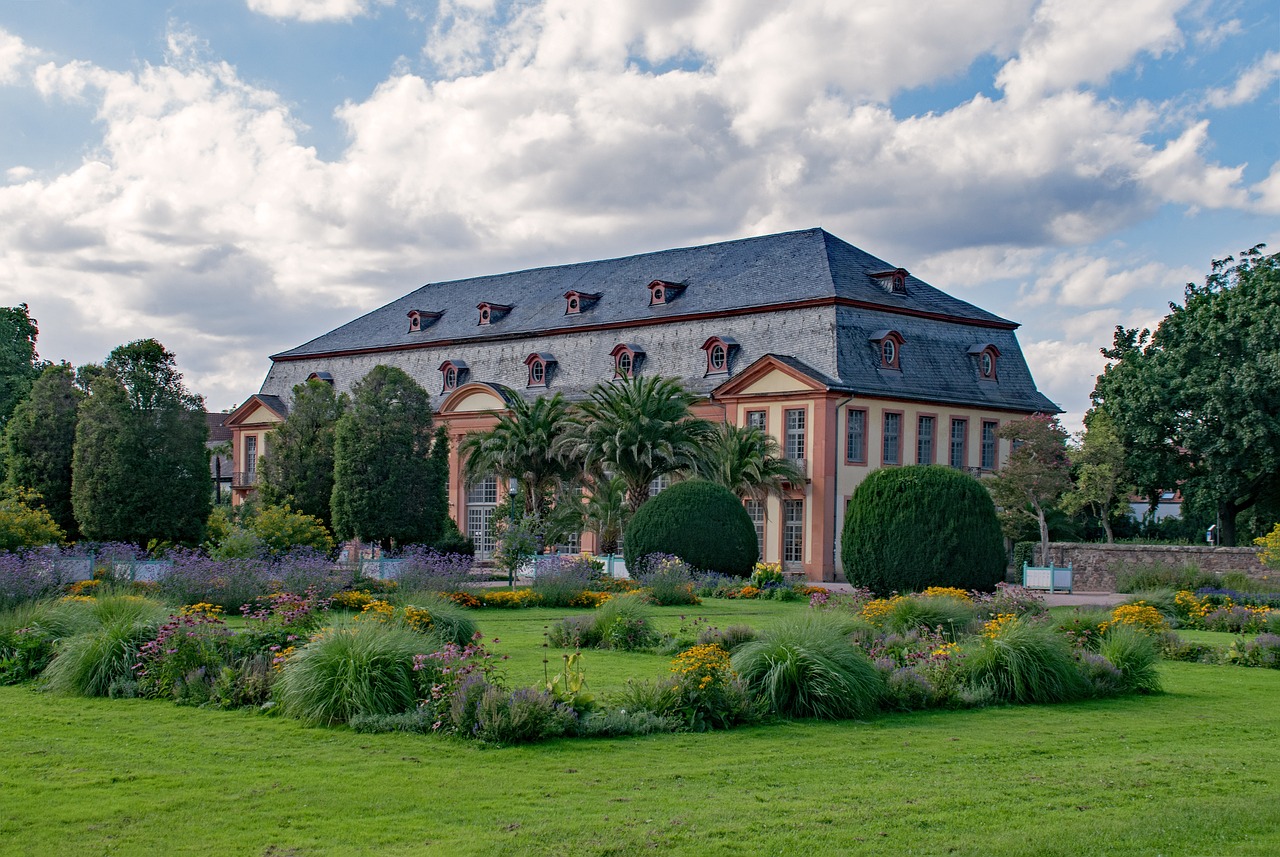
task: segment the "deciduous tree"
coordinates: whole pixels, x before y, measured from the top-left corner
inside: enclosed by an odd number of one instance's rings
[[[1127,464],[1140,488],[1152,496],[1179,486],[1189,500],[1207,500],[1217,507],[1223,544],[1236,544],[1236,515],[1255,506],[1280,479],[1280,254],[1264,255],[1259,245],[1235,258],[1215,261],[1203,285],[1187,284],[1182,305],[1174,304],[1154,333],[1117,327],[1113,347],[1102,352],[1111,361],[1097,381],[1093,395],[1095,405],[1112,419],[1126,451]]]
[[[152,542],[194,544],[201,540],[212,501],[206,442],[208,432],[201,398],[185,389],[173,355],[155,340],[141,340],[114,349],[102,372],[92,379],[90,396],[80,406],[73,461],[72,505],[81,534],[93,540],[130,542],[144,547]]]
[[[998,431],[999,437],[1012,440],[1013,448],[1005,465],[987,484],[1004,522],[1014,522],[1020,516],[1030,516],[1039,526],[1042,563],[1048,555],[1049,532],[1046,514],[1072,485],[1066,444],[1068,434],[1055,416],[1037,414],[1002,425]]]
[[[1082,437],[1080,446],[1073,456],[1076,465],[1075,486],[1065,494],[1062,500],[1062,509],[1072,515],[1086,508],[1092,509],[1098,516],[1104,529],[1107,543],[1115,542],[1111,522],[1113,516],[1127,512],[1128,508],[1125,498],[1131,491],[1131,486],[1124,477],[1125,471],[1124,449],[1110,419],[1105,413],[1094,410],[1085,416],[1086,429]]]
[[[0,307],[0,428],[2,428],[19,403],[25,398],[42,369],[36,350],[38,331],[37,322],[30,318],[28,306],[24,303],[14,307]]]

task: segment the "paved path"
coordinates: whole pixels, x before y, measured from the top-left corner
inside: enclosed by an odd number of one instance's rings
[[[1113,606],[1120,604],[1130,596],[1120,593],[1100,592],[1055,593],[1041,592],[1047,605],[1051,607],[1062,606],[1079,606],[1090,605]],[[820,585],[834,592],[848,592],[852,590],[852,586],[846,583],[825,582],[816,585]]]

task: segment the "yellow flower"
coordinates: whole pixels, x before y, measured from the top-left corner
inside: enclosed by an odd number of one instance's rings
[[[996,617],[984,623],[982,631],[982,637],[989,639],[997,639],[1008,628],[1013,626],[1018,622],[1018,618],[1016,614],[1006,614],[998,614]]]
[[[966,591],[955,587],[937,586],[932,586],[925,589],[922,594],[925,596],[936,597],[948,597],[970,603],[972,603],[972,596]]]

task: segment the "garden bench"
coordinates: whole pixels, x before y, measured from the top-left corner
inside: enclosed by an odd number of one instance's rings
[[[1073,563],[1065,567],[1057,567],[1052,563],[1047,567],[1031,567],[1024,561],[1022,571],[1022,586],[1028,589],[1045,590],[1052,592],[1064,591],[1070,594],[1073,590]]]

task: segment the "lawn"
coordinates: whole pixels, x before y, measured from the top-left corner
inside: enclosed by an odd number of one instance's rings
[[[509,749],[486,749],[460,741],[404,734],[364,735],[253,714],[182,708],[161,701],[60,699],[20,687],[0,688],[0,849],[5,854],[641,854],[820,854],[1269,855],[1280,853],[1280,712],[1280,671],[1166,663],[1166,694],[1076,704],[884,715],[865,722],[771,724],[719,733],[607,740],[568,739]],[[476,613],[516,685],[542,676],[542,628],[570,610],[519,610]],[[711,601],[699,607],[659,609],[665,630],[702,616],[712,624],[761,624],[798,606],[764,602]],[[662,675],[668,660],[662,656],[589,652],[586,667],[595,692],[606,693],[630,675]]]

